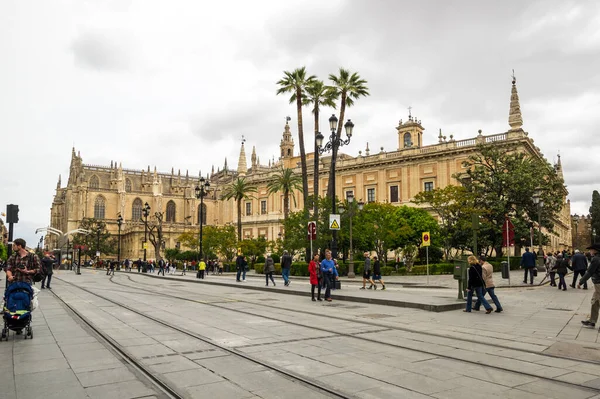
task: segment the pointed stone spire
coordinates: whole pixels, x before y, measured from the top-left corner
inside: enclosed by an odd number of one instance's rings
[[[438,142],[441,143],[443,142],[443,139],[442,130],[440,127],[439,131]]]
[[[72,149],[72,158],[73,160],[76,156],[75,152],[75,148],[73,146]]]
[[[111,163],[110,168],[113,169],[113,162],[111,159]]]
[[[56,188],[59,189],[61,188],[61,176],[59,173],[59,176]]]
[[[523,122],[520,107],[519,99],[517,90],[516,85],[516,78],[514,75],[514,70],[513,70],[511,94],[509,116],[509,120],[508,120],[511,130],[517,130],[522,129]]]
[[[227,162],[227,158],[225,157],[224,165],[224,169],[222,170],[226,171],[228,168]]]
[[[242,140],[239,157],[237,171],[240,176],[242,176],[246,175],[247,170],[247,166],[244,143],[245,141],[246,140]]]
[[[174,173],[174,167],[172,167],[171,174],[173,177]]]
[[[280,145],[281,158],[289,158],[293,157],[294,146],[294,142],[292,136],[289,124],[290,117],[286,117],[286,123],[284,129],[283,136]]]
[[[564,180],[564,178],[562,166],[560,152],[557,156],[557,162],[555,166],[555,171],[556,169],[557,174],[560,178]]]
[[[211,168],[211,175],[214,175],[214,163]]]
[[[252,168],[255,169],[256,169],[257,165],[257,158],[256,153],[255,146],[253,146],[251,158]]]
[[[366,148],[365,151],[365,155],[368,156],[370,155],[369,143],[367,142]]]

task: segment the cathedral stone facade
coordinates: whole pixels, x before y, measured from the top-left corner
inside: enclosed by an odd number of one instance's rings
[[[211,191],[204,199],[204,208],[200,210],[200,202],[193,193],[199,178],[177,172],[163,173],[149,167],[145,170],[123,168],[120,163],[112,162],[110,166],[85,165],[81,156],[73,148],[68,183],[63,188],[59,177],[51,212],[51,226],[65,232],[78,228],[84,218],[103,219],[112,233],[117,234],[117,219],[119,212],[124,220],[122,227],[122,258],[137,258],[143,255],[144,224],[140,221],[144,204],[150,204],[152,214],[157,211],[164,212],[163,230],[166,249],[175,247],[179,234],[188,231],[198,232],[201,211],[205,225],[235,224],[237,219],[235,202],[220,200],[222,189],[239,175],[258,188],[253,198],[242,203],[243,238],[264,237],[269,240],[276,240],[282,232],[283,193],[269,194],[266,187],[276,171],[282,167],[292,168],[300,175],[300,157],[294,154],[294,143],[290,127],[286,121],[280,145],[280,158],[262,166],[253,147],[250,164],[248,168],[244,141],[241,146],[237,169],[229,170],[226,158],[223,169],[214,170],[208,175]],[[358,200],[369,202],[385,202],[397,205],[411,205],[411,201],[417,193],[458,183],[452,175],[464,171],[462,163],[477,150],[477,144],[514,145],[535,157],[544,157],[524,130],[516,84],[513,79],[509,115],[509,130],[485,136],[480,130],[476,137],[457,141],[451,134],[448,139],[440,130],[437,145],[423,145],[424,128],[420,120],[409,113],[408,119],[397,125],[398,148],[392,151],[385,151],[383,146],[379,151],[371,151],[368,146],[356,156],[339,153],[336,168],[336,196],[346,198],[350,193]],[[550,234],[550,249],[567,249],[572,248],[570,208],[566,190],[564,207],[555,220],[555,232]],[[322,196],[326,195],[331,157],[320,157],[318,178]],[[301,192],[293,192],[296,201],[290,201],[291,212],[304,208]],[[56,237],[49,235],[46,239],[47,248],[56,248]],[[313,186],[314,174],[311,166],[308,171],[310,196]],[[313,165],[314,153],[308,153],[307,164]],[[562,177],[560,158],[555,167]],[[147,257],[154,257],[151,245]]]

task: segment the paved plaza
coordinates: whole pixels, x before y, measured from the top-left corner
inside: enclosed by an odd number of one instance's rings
[[[110,278],[102,271],[84,269],[81,276],[64,270],[54,275],[53,290],[40,292],[40,308],[33,312],[34,340],[27,340],[12,334],[7,342],[0,342],[2,398],[166,398],[170,397],[259,398],[312,398],[323,397],[380,398],[600,398],[600,349],[598,329],[582,328],[580,321],[587,316],[592,291],[570,290],[563,292],[548,286],[524,286],[497,289],[504,313],[464,312],[460,309],[438,312],[400,306],[397,301],[456,303],[456,283],[451,276],[430,276],[431,289],[423,286],[425,277],[396,277],[388,279],[386,291],[359,290],[360,284],[342,280],[342,290],[334,291],[332,303],[312,302],[306,294],[311,289],[306,279],[293,278],[291,286],[264,287],[263,276],[248,276],[245,283],[235,283],[235,275],[209,276],[202,282],[189,275],[160,276],[121,272]],[[391,306],[369,303],[370,298],[390,300]],[[338,300],[343,296],[354,300]]]

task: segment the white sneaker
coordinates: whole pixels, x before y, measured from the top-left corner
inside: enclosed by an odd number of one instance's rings
[[[243,279],[242,282],[246,282],[246,279]]]

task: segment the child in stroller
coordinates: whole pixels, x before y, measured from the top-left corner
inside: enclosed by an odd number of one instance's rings
[[[31,324],[31,306],[34,294],[33,290],[30,284],[26,282],[14,282],[6,288],[4,299],[4,307],[3,311],[4,325],[2,332],[1,339],[8,341],[9,331],[11,330],[15,331],[17,335],[21,334],[23,329],[27,330],[24,339],[28,338],[33,339],[33,334]]]

